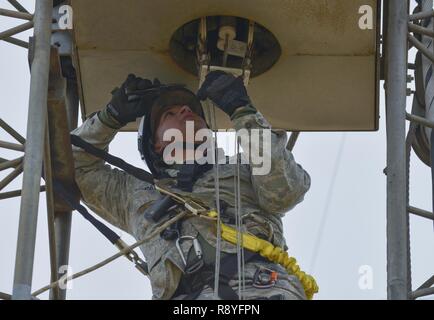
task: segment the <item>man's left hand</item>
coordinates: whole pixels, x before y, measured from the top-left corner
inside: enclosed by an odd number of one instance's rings
[[[250,99],[245,88],[242,77],[235,77],[234,75],[221,71],[217,70],[211,72],[206,76],[205,80],[197,93],[197,97],[201,100],[208,98],[214,102],[220,109],[230,116],[231,116],[237,108],[244,106],[250,103]]]

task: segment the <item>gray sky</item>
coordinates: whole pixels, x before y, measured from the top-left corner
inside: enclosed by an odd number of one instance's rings
[[[317,299],[386,299],[386,177],[382,172],[386,164],[386,145],[384,103],[384,95],[381,91],[380,120],[379,132],[317,133],[301,133],[294,150],[295,159],[311,174],[312,185],[303,202],[284,217],[285,232],[290,254],[296,257],[302,269],[316,277],[320,290]],[[68,299],[149,299],[151,294],[149,281],[138,272],[128,260],[122,257],[109,265],[73,282],[73,289],[68,292]],[[29,73],[26,50],[0,41],[0,116],[24,136],[26,130],[29,84]],[[74,273],[105,259],[118,251],[76,212],[73,218],[70,264]],[[12,293],[20,201],[16,199],[0,200],[0,292]],[[434,252],[432,248],[434,237],[433,225],[427,219],[411,216],[411,244],[413,289],[417,287],[431,275],[434,268]],[[40,207],[33,280],[33,289],[37,289],[49,283],[49,261],[45,193],[40,198]],[[431,211],[431,187],[430,170],[412,153],[410,184],[410,204]],[[111,152],[136,166],[143,166],[136,148],[136,135],[131,133],[120,133],[111,145]],[[369,265],[373,271],[373,288],[365,291],[359,288],[359,266]],[[0,31],[17,24],[13,19],[0,17]],[[18,157],[19,153],[0,149],[0,157],[11,159]],[[21,189],[20,177],[3,191]],[[116,229],[127,243],[133,243],[135,239]],[[15,141],[0,129],[0,140]],[[5,0],[0,0],[0,8],[12,8]],[[27,0],[22,2],[30,10],[32,1]],[[0,172],[0,178],[4,177],[8,171]],[[26,39],[30,33],[24,33],[21,39]],[[411,97],[406,111],[410,112]],[[337,175],[333,174],[337,165]],[[40,298],[48,298],[46,293]]]

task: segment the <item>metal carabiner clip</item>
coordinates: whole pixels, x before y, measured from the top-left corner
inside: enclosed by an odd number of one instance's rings
[[[190,240],[193,242],[193,246],[195,251],[196,256],[198,259],[202,259],[202,250],[199,242],[197,238],[198,237],[188,236],[180,236],[176,241],[176,246],[178,251],[185,266],[187,266],[187,261],[181,248],[180,243],[185,240]]]

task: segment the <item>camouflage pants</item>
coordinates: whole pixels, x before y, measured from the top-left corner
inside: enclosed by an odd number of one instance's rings
[[[245,265],[245,282],[244,289],[241,293],[243,300],[306,300],[305,294],[301,284],[297,277],[287,273],[284,268],[277,264],[262,262],[250,262]],[[269,285],[262,285],[258,284],[256,275],[263,271],[269,271],[269,270],[277,272],[277,280],[273,283]],[[212,300],[214,291],[210,286],[205,286],[199,294],[194,296],[194,300]],[[228,283],[237,294],[238,292],[238,286],[240,282],[236,277]],[[173,300],[178,300],[193,299],[188,294],[182,294],[173,298]]]

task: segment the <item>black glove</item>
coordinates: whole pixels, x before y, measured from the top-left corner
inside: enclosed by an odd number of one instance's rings
[[[121,88],[115,88],[112,92],[112,98],[106,109],[108,113],[112,117],[122,126],[134,121],[145,114],[146,110],[151,107],[154,101],[158,96],[158,90],[151,91],[147,94],[138,96],[130,97],[130,99],[126,92],[133,92],[137,90],[143,90],[157,87],[161,85],[158,79],[154,79],[153,84],[150,80],[137,77],[133,74],[129,74],[125,82],[122,84]]]
[[[211,72],[206,76],[205,80],[197,93],[197,97],[201,100],[205,100],[207,98],[211,99],[217,106],[227,114],[231,116],[237,108],[246,105],[251,102],[244,85],[242,77],[235,77],[234,75],[217,70]]]

